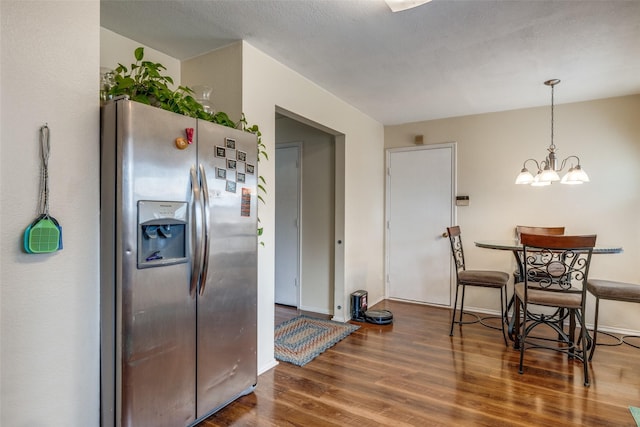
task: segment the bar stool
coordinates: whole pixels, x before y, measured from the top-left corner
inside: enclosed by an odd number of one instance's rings
[[[487,327],[494,329],[498,329],[502,331],[504,341],[506,346],[508,346],[505,324],[508,324],[507,311],[507,291],[506,287],[509,280],[509,274],[503,271],[483,270],[467,270],[466,267],[461,235],[461,231],[459,226],[447,227],[447,233],[449,237],[451,247],[451,251],[456,267],[456,289],[450,331],[450,336],[453,336],[453,328],[456,323],[460,325],[471,323],[479,323]],[[500,290],[500,329],[483,321],[493,316],[481,317],[475,314],[476,320],[472,321],[463,321],[465,291],[467,286],[491,288]],[[460,286],[462,290],[458,321],[455,320]]]
[[[640,303],[640,285],[628,283],[605,280],[597,279],[589,279],[587,285],[587,289],[596,299],[595,316],[592,346],[589,357],[591,361],[595,350],[598,331],[598,326],[599,304],[600,299],[627,302],[631,302]],[[639,338],[635,335],[625,335],[620,338],[618,343],[609,345],[620,345],[624,343],[637,348],[640,348],[639,346],[624,340],[627,338]],[[603,332],[601,333],[611,336],[613,335]]]

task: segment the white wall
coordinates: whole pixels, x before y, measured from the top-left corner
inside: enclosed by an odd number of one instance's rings
[[[4,1],[0,3],[1,35],[0,198],[1,240],[0,273],[1,346],[0,353],[0,426],[98,426],[99,406],[99,138],[99,5],[98,0],[76,1]],[[49,124],[51,151],[49,162],[50,212],[63,226],[64,250],[50,254],[28,255],[21,250],[22,231],[36,216],[40,167],[38,131],[45,122]]]
[[[250,123],[259,123],[270,159],[275,155],[275,110],[277,106],[332,129],[345,135],[346,158],[345,195],[346,204],[345,233],[343,240],[345,254],[344,293],[342,301],[335,301],[334,314],[348,315],[349,294],[358,289],[368,289],[371,301],[382,298],[384,290],[383,283],[384,152],[383,147],[383,126],[313,83],[244,42],[243,47],[243,109]],[[259,337],[258,354],[259,370],[263,371],[273,364],[274,281],[274,200],[271,192],[266,197],[266,205],[259,205],[260,218],[265,228],[263,239],[266,245],[259,250],[259,304],[258,311]],[[275,182],[273,162],[260,162],[258,171],[270,183]]]
[[[215,50],[207,54],[183,61],[181,65],[182,79],[182,85],[192,87],[199,85],[209,85],[213,90],[210,98],[215,111],[225,111],[231,120],[237,121],[241,118],[242,108],[242,42],[237,43]]]
[[[385,144],[387,148],[412,145],[415,135],[423,134],[426,143],[457,141],[458,195],[470,195],[470,206],[457,208],[458,222],[462,229],[467,261],[470,267],[511,270],[515,267],[511,253],[477,248],[472,243],[477,240],[512,238],[515,225],[565,226],[570,234],[597,233],[599,245],[620,245],[625,249],[623,254],[594,256],[589,276],[640,283],[640,270],[636,267],[640,255],[640,113],[640,95],[555,106],[555,141],[560,159],[572,154],[579,156],[583,167],[590,176],[591,183],[575,186],[555,184],[549,187],[516,186],[514,182],[524,160],[532,157],[542,161],[550,141],[550,122],[549,107],[527,109],[414,123],[385,127]],[[640,330],[640,317],[636,303],[601,302],[600,324],[604,327]],[[480,290],[470,291],[465,303],[471,306],[491,307],[490,296]],[[592,319],[594,303],[589,300],[588,322]]]
[[[139,47],[144,47],[144,60],[162,64],[167,69],[161,72],[169,76],[173,79],[175,88],[181,81],[181,65],[180,61],[165,54],[135,41],[122,36],[107,29],[100,27],[100,66],[114,70],[120,63],[131,72],[131,64],[136,62],[134,51]]]

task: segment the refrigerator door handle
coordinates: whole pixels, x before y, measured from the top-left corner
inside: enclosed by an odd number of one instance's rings
[[[210,240],[210,202],[209,197],[208,184],[205,172],[205,169],[201,163],[199,166],[201,182],[201,189],[203,196],[204,205],[203,214],[204,231],[203,248],[203,262],[200,285],[200,289],[199,291],[200,295],[204,295],[209,264]]]
[[[199,220],[198,216],[202,217],[202,207],[201,192],[199,182],[195,165],[193,165],[190,170],[192,191],[194,203],[194,213],[192,216],[195,227],[195,253],[192,258],[192,267],[190,285],[190,294],[194,295],[196,291],[201,270],[202,248],[202,221]]]

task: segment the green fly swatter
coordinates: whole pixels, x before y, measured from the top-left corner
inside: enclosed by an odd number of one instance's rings
[[[42,158],[39,207],[40,215],[25,229],[23,244],[24,250],[28,253],[49,253],[62,249],[62,229],[57,220],[49,215],[49,202],[48,198],[49,194],[48,173],[49,141],[49,130],[46,124],[40,130],[41,152]]]
[[[50,217],[44,217],[44,218],[37,220],[34,225],[30,227],[25,240],[25,249],[30,253],[47,253],[57,251],[59,248],[60,236],[60,229]]]

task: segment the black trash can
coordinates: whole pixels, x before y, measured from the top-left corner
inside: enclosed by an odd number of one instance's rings
[[[351,316],[352,320],[364,322],[365,320],[365,313],[367,310],[367,299],[368,293],[364,290],[359,290],[351,293]]]

